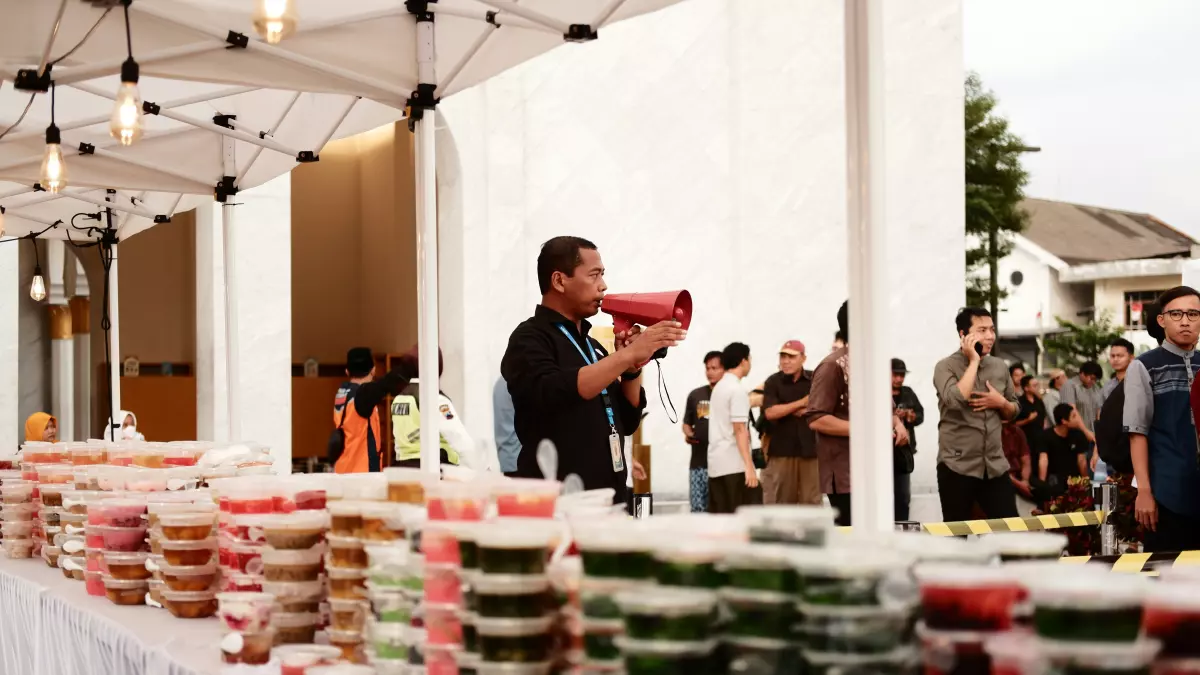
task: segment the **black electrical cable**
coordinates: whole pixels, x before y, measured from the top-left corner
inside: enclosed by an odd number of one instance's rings
[[[133,60],[132,49],[132,45],[130,21],[129,6],[130,3],[123,3],[124,11],[124,18],[127,41],[127,54],[129,59]]]
[[[111,341],[110,288],[111,268],[114,260],[113,247],[115,239],[100,242],[99,248],[103,274],[101,321],[100,326],[104,334],[105,352],[105,366],[109,411],[113,409],[113,384],[111,354]],[[110,208],[106,208],[108,232],[112,233],[112,212]],[[110,440],[115,441],[115,433],[110,420],[109,431]]]
[[[670,405],[670,411],[667,415],[669,421],[673,424],[678,423],[678,414],[671,400],[668,389],[665,384],[664,377],[662,371],[661,360],[655,359],[656,368],[658,372],[658,386],[660,398],[660,404],[662,404],[665,413]],[[665,403],[663,399],[665,392]]]
[[[78,43],[64,54],[56,59],[49,61],[47,65],[52,66],[56,65],[70,57],[79,49],[84,45],[101,23],[109,14],[113,8],[109,6],[105,11],[97,20]]]
[[[1,133],[0,131],[0,141],[21,124],[31,107],[36,97],[36,92],[31,95],[23,111],[14,123],[13,123]]]

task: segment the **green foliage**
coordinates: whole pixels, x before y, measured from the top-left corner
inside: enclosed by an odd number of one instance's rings
[[[1089,360],[1098,361],[1113,341],[1123,336],[1124,330],[1113,322],[1111,312],[1104,312],[1098,321],[1092,321],[1085,324],[1077,324],[1056,316],[1055,320],[1065,331],[1045,338],[1044,343],[1046,350],[1058,359],[1060,367],[1067,368],[1076,367]]]
[[[966,202],[965,225],[971,247],[966,252],[965,260],[967,276],[967,305],[985,307],[989,305],[989,294],[994,292],[997,301],[1006,295],[1004,288],[991,289],[989,269],[1012,251],[1012,234],[1024,231],[1029,217],[1020,207],[1028,177],[1021,165],[1021,154],[1029,150],[1018,136],[1010,131],[1008,121],[995,111],[997,100],[992,92],[985,90],[978,75],[971,72],[965,81],[965,160]],[[990,251],[990,236],[995,233],[995,249]]]

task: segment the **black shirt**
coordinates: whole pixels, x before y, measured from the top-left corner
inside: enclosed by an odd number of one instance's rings
[[[683,423],[692,427],[693,431],[693,436],[691,444],[691,452],[690,469],[707,469],[707,461],[709,409],[709,400],[713,387],[709,385],[705,385],[694,390],[689,394],[683,418]]]
[[[1081,475],[1079,470],[1078,461],[1079,455],[1090,451],[1090,443],[1082,432],[1071,429],[1065,437],[1059,436],[1053,428],[1045,430],[1041,437],[1041,449],[1048,457],[1047,481],[1052,476],[1057,476],[1060,487],[1065,487],[1069,477]]]
[[[770,437],[769,456],[774,457],[797,457],[809,459],[817,458],[815,433],[810,429],[807,419],[793,415],[788,415],[770,422]],[[776,405],[792,403],[808,396],[812,385],[812,371],[803,370],[798,379],[778,371],[768,377],[763,388],[762,415],[769,408]]]
[[[899,393],[893,394],[893,404],[896,409],[909,409],[915,411],[915,420],[910,423],[906,418],[903,422],[909,436],[909,442],[907,446],[910,452],[915,453],[917,445],[915,427],[924,423],[924,412],[923,407],[914,391],[910,387],[901,385]]]
[[[1038,455],[1042,448],[1042,433],[1048,416],[1044,402],[1037,396],[1032,403],[1023,395],[1018,399],[1019,409],[1014,421],[1021,421],[1033,415],[1038,415],[1038,419],[1020,427],[1026,437],[1030,452],[1031,461],[1036,463]]]
[[[578,332],[572,322],[551,309],[539,305],[531,318],[518,325],[511,335],[501,365],[501,374],[507,385],[513,402],[515,431],[522,446],[516,474],[523,477],[542,477],[536,458],[537,445],[543,438],[554,442],[559,453],[558,480],[572,473],[580,476],[586,489],[615,488],[619,496],[624,493],[628,468],[614,472],[609,447],[610,429],[601,395],[585,401],[578,392],[578,371],[589,364],[558,326],[564,326],[585,354],[588,350],[583,338],[590,342],[599,360],[608,354],[597,341],[587,336],[591,325],[584,320]],[[638,406],[630,405],[618,379],[606,388],[614,408],[614,419],[623,447],[625,438],[638,428],[646,404],[644,390],[640,392]]]

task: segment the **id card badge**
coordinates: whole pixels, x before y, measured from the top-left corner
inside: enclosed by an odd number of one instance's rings
[[[620,436],[614,431],[608,437],[613,469],[616,473],[624,471],[625,467],[623,452],[621,447]]]

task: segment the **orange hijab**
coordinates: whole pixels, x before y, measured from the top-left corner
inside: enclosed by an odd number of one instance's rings
[[[42,442],[45,430],[51,421],[54,421],[57,427],[57,420],[52,416],[43,412],[38,412],[31,415],[27,420],[25,424],[25,441]]]

